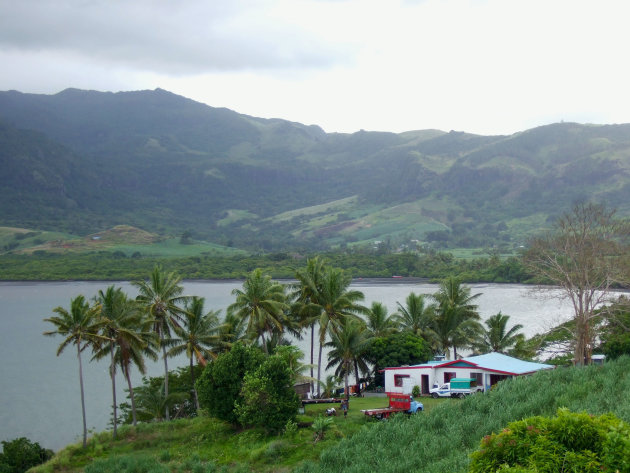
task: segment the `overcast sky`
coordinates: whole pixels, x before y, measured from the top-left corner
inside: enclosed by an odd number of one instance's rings
[[[328,132],[354,132],[360,129],[397,132],[431,128],[486,134],[506,134],[562,120],[586,123],[630,123],[630,1],[624,0],[85,0],[0,0],[0,89],[36,93],[55,93],[69,87],[107,91],[133,90],[162,88],[206,104],[264,118],[280,118],[323,127]]]

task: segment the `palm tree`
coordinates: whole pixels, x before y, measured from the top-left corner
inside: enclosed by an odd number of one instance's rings
[[[97,346],[93,358],[101,359],[109,355],[110,359],[110,374],[112,382],[114,438],[117,434],[117,409],[115,379],[116,366],[120,365],[129,387],[132,407],[133,424],[136,425],[137,420],[134,393],[131,382],[130,373],[131,363],[136,364],[143,375],[146,371],[144,360],[144,354],[156,360],[157,356],[151,345],[153,341],[153,333],[149,331],[149,326],[152,321],[146,320],[136,302],[128,298],[121,288],[115,288],[112,284],[104,293],[101,289],[96,296],[96,300],[100,313],[101,330],[107,342]]]
[[[294,301],[292,309],[297,315],[297,319],[301,321],[302,327],[310,327],[310,377],[313,379],[315,330],[315,326],[323,309],[316,303],[318,295],[321,291],[321,282],[325,269],[325,263],[317,255],[316,257],[307,259],[306,268],[303,270],[297,270],[295,274],[298,283],[292,286],[293,291],[289,298]],[[313,394],[315,384],[311,383],[311,394]]]
[[[153,320],[153,331],[158,335],[164,361],[165,379],[164,387],[165,391],[165,398],[168,398],[168,366],[166,348],[164,341],[170,335],[171,327],[176,326],[181,319],[183,310],[179,305],[189,298],[183,295],[183,288],[180,277],[173,272],[165,274],[160,266],[156,265],[153,270],[148,281],[138,281],[131,283],[140,290],[136,300]],[[165,419],[170,420],[168,405],[166,405]]]
[[[184,319],[181,325],[174,327],[174,331],[178,338],[171,338],[167,343],[171,348],[167,351],[167,356],[175,356],[185,352],[190,364],[191,383],[195,405],[198,411],[199,407],[195,385],[193,357],[197,359],[198,364],[206,366],[208,357],[214,359],[218,356],[214,348],[218,345],[219,339],[218,331],[220,327],[218,315],[220,311],[209,311],[205,313],[204,304],[206,300],[202,297],[193,296],[185,305]]]
[[[328,375],[323,383],[323,390],[322,395],[327,398],[334,397],[335,390],[341,381],[337,376],[332,375]]]
[[[235,314],[247,322],[247,333],[254,340],[260,339],[262,347],[266,348],[265,337],[266,333],[270,335],[274,332],[283,333],[288,322],[285,312],[288,308],[284,286],[271,280],[270,276],[262,274],[262,269],[255,269],[248,276],[243,284],[243,289],[233,289],[232,294],[236,296],[236,300],[228,309],[235,310]]]
[[[394,318],[389,316],[387,308],[385,305],[379,302],[373,302],[367,313],[366,328],[368,337],[383,337],[397,332],[396,322]]]
[[[320,393],[320,388],[322,357],[322,353],[326,338],[327,332],[336,333],[347,319],[353,317],[360,321],[357,314],[364,313],[368,310],[357,302],[364,300],[364,294],[359,291],[348,289],[352,280],[339,268],[326,268],[322,277],[320,289],[316,296],[315,304],[319,306],[320,315],[318,320],[319,326],[319,350],[317,375],[318,389],[318,397]]]
[[[227,312],[222,324],[218,328],[218,337],[216,349],[216,354],[221,354],[230,351],[233,344],[239,341],[245,340],[246,332],[245,320],[235,314],[233,309],[228,308]]]
[[[473,303],[481,294],[470,295],[470,288],[463,286],[457,278],[449,277],[442,282],[437,293],[432,296],[436,301],[436,314],[432,329],[433,335],[439,346],[448,357],[449,349],[453,347],[454,357],[457,358],[457,346],[469,346],[476,337],[481,327],[478,321],[480,317],[477,311],[477,306]]]
[[[398,324],[401,331],[406,332],[410,332],[416,335],[428,338],[428,333],[435,315],[435,306],[427,303],[424,295],[411,292],[406,298],[404,306],[397,301],[398,310],[395,315],[395,319]]]
[[[346,400],[349,398],[349,374],[354,371],[356,375],[358,385],[359,370],[366,372],[369,369],[363,355],[367,347],[368,339],[366,336],[365,327],[361,322],[353,319],[347,319],[340,329],[336,330],[330,330],[331,341],[325,344],[332,349],[328,355],[328,360],[327,369],[336,366],[335,375],[344,378]]]
[[[479,339],[475,346],[478,350],[496,352],[505,354],[511,348],[521,339],[523,338],[523,334],[518,332],[524,327],[520,324],[516,324],[507,331],[507,324],[510,317],[500,312],[488,318],[485,322],[488,328],[483,330]]]
[[[98,341],[100,337],[98,333],[100,326],[97,317],[97,312],[95,308],[90,306],[83,295],[80,295],[71,300],[70,309],[69,311],[59,306],[52,310],[59,316],[47,318],[43,320],[51,323],[57,328],[53,331],[47,331],[43,333],[46,336],[61,335],[65,337],[57,350],[58,357],[69,344],[76,345],[79,364],[79,374],[81,401],[83,428],[83,447],[86,448],[87,436],[87,432],[84,389],[82,369],[82,362],[81,353],[89,346]]]

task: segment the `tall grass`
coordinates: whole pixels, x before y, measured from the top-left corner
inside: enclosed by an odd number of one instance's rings
[[[561,406],[577,412],[585,411],[595,415],[611,412],[630,423],[630,358],[625,357],[605,365],[580,368],[562,368],[502,382],[488,394],[469,397],[461,402],[444,404],[423,415],[396,418],[360,432],[351,438],[342,440],[338,445],[321,453],[319,464],[309,462],[296,469],[298,473],[322,473],[343,471],[349,473],[436,472],[466,472],[469,464],[469,454],[476,449],[484,435],[499,431],[512,421],[535,415],[552,416]]]

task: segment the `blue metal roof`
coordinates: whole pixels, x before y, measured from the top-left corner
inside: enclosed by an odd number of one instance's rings
[[[464,358],[463,360],[468,361],[486,369],[514,374],[524,374],[546,369],[554,369],[553,365],[525,361],[502,354],[494,352],[491,353]]]

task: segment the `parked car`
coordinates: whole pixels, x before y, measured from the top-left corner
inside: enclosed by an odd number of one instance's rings
[[[450,382],[442,384],[441,386],[430,389],[430,393],[433,398],[444,397],[457,397],[462,398],[467,395],[470,395],[483,389],[481,387],[477,386],[475,378],[452,378]]]

